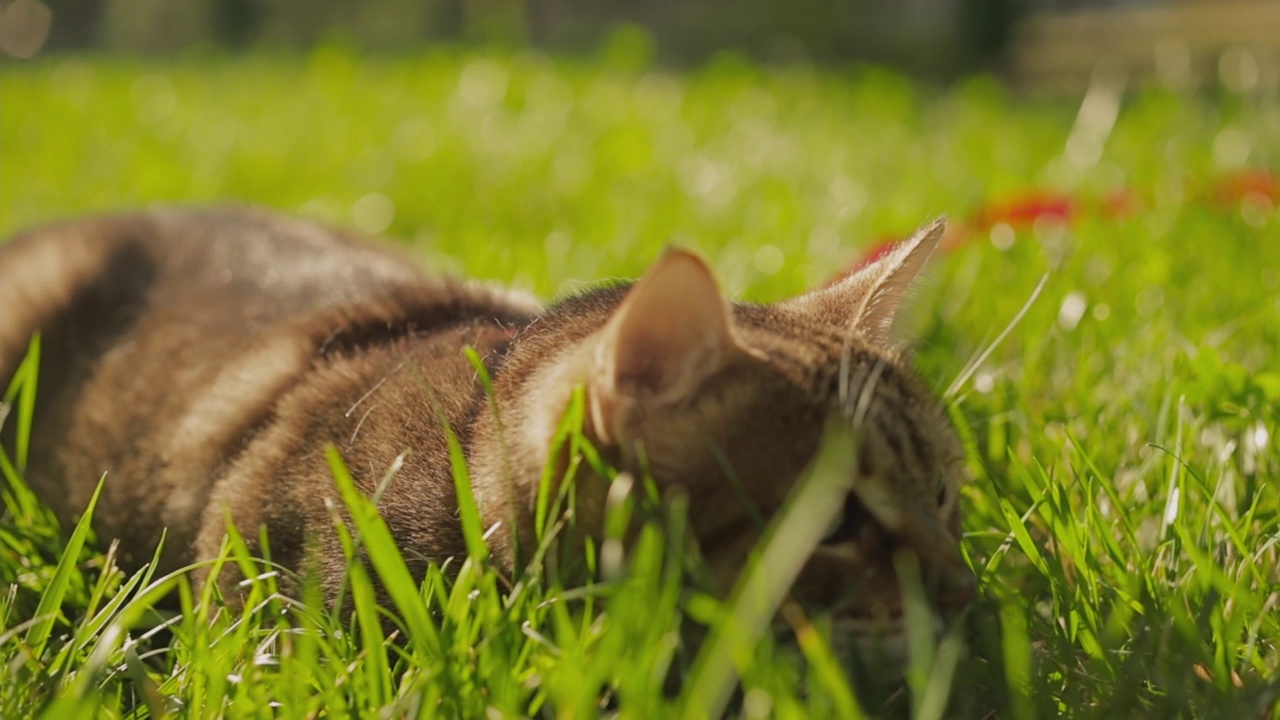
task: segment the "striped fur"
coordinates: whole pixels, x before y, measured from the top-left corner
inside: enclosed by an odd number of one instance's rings
[[[839,521],[799,574],[793,593],[801,603],[836,614],[840,647],[866,648],[874,635],[900,645],[902,606],[892,558],[901,550],[917,555],[941,617],[967,604],[974,583],[958,550],[961,447],[944,411],[891,344],[890,329],[901,299],[943,232],[937,222],[878,262],[833,285],[772,306],[729,302],[702,261],[686,251],[670,250],[635,284],[590,290],[545,309],[517,293],[419,273],[397,253],[319,226],[257,210],[156,210],[89,219],[30,232],[0,246],[0,383],[9,380],[32,333],[42,332],[45,345],[28,480],[66,523],[76,518],[102,474],[108,478],[95,523],[101,540],[120,540],[122,563],[133,569],[149,559],[162,532],[168,532],[164,570],[216,556],[230,519],[251,543],[266,529],[273,559],[336,595],[345,563],[329,514],[336,498],[323,452],[331,444],[341,450],[360,488],[371,495],[392,466],[398,467],[379,507],[415,572],[464,553],[441,415],[463,442],[491,548],[501,570],[515,573],[533,539],[534,501],[554,432],[575,388],[584,386],[589,410],[586,432],[621,471],[650,474],[663,491],[679,489],[691,498],[693,526],[715,578],[727,587],[760,535],[760,521],[778,510],[817,450],[824,426],[833,421],[857,426],[861,458]],[[608,482],[585,471],[575,479],[577,529],[600,535]],[[476,348],[494,381],[498,418],[462,348]]]

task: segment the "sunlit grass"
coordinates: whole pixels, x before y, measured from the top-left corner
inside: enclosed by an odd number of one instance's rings
[[[1017,100],[985,78],[933,90],[878,71],[766,70],[726,58],[685,74],[525,56],[457,55],[364,59],[327,47],[303,58],[190,59],[167,64],[82,57],[0,67],[0,231],[79,212],[157,201],[248,200],[405,238],[431,267],[526,286],[548,297],[603,277],[636,275],[671,241],[699,249],[732,292],[763,300],[787,296],[838,271],[871,242],[945,213],[958,220],[1038,188],[1073,198],[1085,209],[1060,222],[981,226],[937,262],[909,323],[923,375],[940,391],[1009,323],[1047,272],[1044,293],[952,399],[976,481],[965,489],[965,552],[983,584],[958,657],[940,648],[906,691],[836,683],[823,671],[825,618],[791,618],[799,650],[766,636],[733,660],[744,687],[731,705],[744,715],[846,717],[851,709],[935,718],[943,692],[949,717],[1280,717],[1280,449],[1280,319],[1280,229],[1273,197],[1217,193],[1217,180],[1244,167],[1273,169],[1280,149],[1280,106],[1273,97],[1188,97],[1155,88],[1126,98],[1096,157],[1072,144],[1077,102]],[[670,507],[670,533],[646,526],[622,567],[601,547],[587,552],[600,583],[566,589],[554,572],[520,575],[508,589],[480,553],[413,586],[358,496],[348,497],[371,567],[352,566],[349,618],[273,596],[270,576],[247,588],[245,610],[229,610],[173,578],[121,576],[98,549],[77,549],[19,484],[9,463],[0,546],[0,716],[230,715],[666,716],[688,706],[669,678],[696,672],[690,629],[733,612],[700,588],[680,517],[697,505]],[[1139,199],[1132,213],[1102,213],[1103,200],[1122,187]],[[568,422],[561,437],[581,463],[593,461]],[[555,497],[545,496],[539,531],[551,531]],[[369,571],[380,577],[392,603],[378,607]],[[6,423],[20,423],[22,399],[15,394]],[[152,608],[164,593],[176,611]]]

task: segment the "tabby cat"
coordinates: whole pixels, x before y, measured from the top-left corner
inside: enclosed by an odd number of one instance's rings
[[[99,539],[120,541],[120,563],[129,570],[149,561],[164,531],[163,572],[218,555],[229,519],[252,545],[265,527],[273,560],[317,582],[328,598],[337,593],[346,565],[327,505],[338,501],[325,450],[336,445],[361,491],[371,495],[395,465],[378,505],[413,572],[466,553],[442,417],[463,446],[492,555],[501,572],[517,572],[518,546],[531,547],[535,498],[557,426],[577,386],[585,392],[585,434],[618,469],[651,476],[659,488],[683,487],[691,500],[691,523],[713,575],[728,584],[759,536],[758,513],[775,513],[813,456],[828,422],[851,423],[851,397],[861,397],[858,463],[839,518],[797,577],[793,596],[834,613],[836,630],[858,640],[877,628],[894,639],[902,636],[902,603],[892,558],[899,549],[916,554],[941,616],[965,606],[974,581],[959,551],[958,489],[963,479],[962,449],[944,411],[891,343],[890,328],[903,296],[944,232],[939,220],[876,261],[833,284],[770,306],[725,300],[705,263],[688,251],[670,249],[634,284],[598,287],[544,308],[521,293],[418,272],[403,254],[313,223],[254,209],[161,209],[87,219],[34,230],[0,245],[0,389],[12,378],[34,333],[41,333],[43,352],[26,479],[65,523],[82,513],[104,472],[107,479],[94,520]],[[577,527],[599,534],[608,481],[586,470],[576,477]],[[491,378],[495,407],[463,347],[475,348]],[[13,456],[13,422],[1,437]]]

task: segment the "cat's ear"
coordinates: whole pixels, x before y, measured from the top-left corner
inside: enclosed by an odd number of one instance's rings
[[[868,264],[832,285],[811,292],[787,303],[808,312],[815,312],[835,324],[855,329],[874,343],[889,343],[894,320],[907,292],[944,235],[946,227],[946,218],[939,218],[916,232],[911,238],[900,243]]]
[[[708,266],[697,256],[685,250],[670,249],[637,281],[601,331],[595,350],[593,379],[591,385],[591,407],[595,428],[605,441],[616,439],[622,411],[636,403],[662,403],[677,400],[696,392],[702,380],[722,366],[736,345],[731,329],[729,309]]]

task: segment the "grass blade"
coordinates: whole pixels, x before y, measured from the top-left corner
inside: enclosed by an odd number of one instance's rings
[[[808,556],[843,505],[842,501],[855,469],[857,442],[850,429],[838,423],[832,423],[827,429],[818,453],[801,481],[767,531],[731,594],[728,616],[716,625],[699,653],[681,701],[683,717],[692,720],[722,717],[737,682],[737,668],[744,664],[756,640],[766,629]]]
[[[43,656],[54,625],[59,615],[62,602],[68,591],[83,548],[91,531],[91,519],[106,480],[105,474],[100,480],[86,508],[69,539],[51,580],[41,597],[35,613],[36,622],[27,633],[26,640],[35,657]]]
[[[38,333],[29,340],[28,350],[6,392],[4,400],[4,415],[0,415],[0,427],[8,420],[7,415],[16,402],[17,409],[15,435],[14,459],[19,473],[26,470],[29,453],[30,436],[34,413],[41,352],[41,339]]]
[[[411,643],[427,656],[439,654],[440,642],[438,634],[419,595],[418,586],[397,547],[389,528],[370,500],[359,491],[337,449],[331,446],[326,449],[326,456],[337,487],[368,557],[394,605],[408,626]]]

